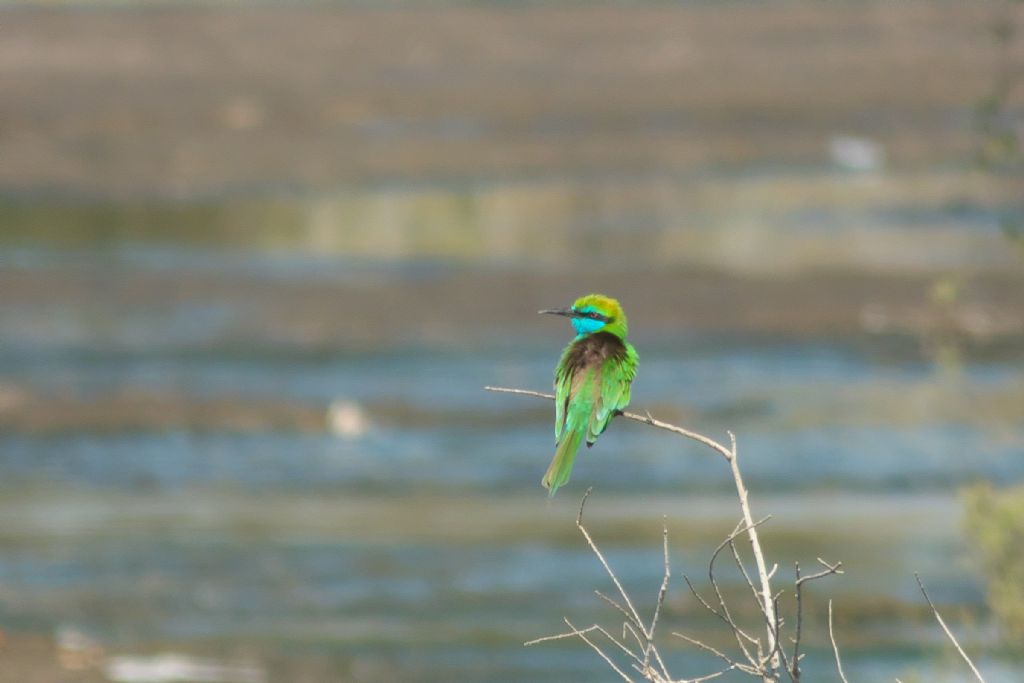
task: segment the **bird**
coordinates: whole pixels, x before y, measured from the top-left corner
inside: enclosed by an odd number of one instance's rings
[[[631,384],[637,372],[638,355],[633,346],[627,342],[628,324],[622,307],[616,299],[599,294],[589,294],[577,299],[570,308],[540,310],[540,314],[568,316],[577,334],[564,350],[554,371],[556,452],[541,482],[553,497],[558,489],[568,482],[579,446],[585,440],[588,447],[592,446],[614,415],[622,411],[630,402]]]

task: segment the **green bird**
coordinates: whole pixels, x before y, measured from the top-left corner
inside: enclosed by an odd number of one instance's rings
[[[543,310],[538,313],[568,316],[578,336],[565,348],[555,371],[556,410],[555,423],[556,453],[541,482],[552,497],[569,479],[577,451],[584,438],[589,448],[605,429],[613,416],[629,404],[631,383],[636,373],[638,356],[634,348],[626,340],[628,330],[626,316],[617,300],[598,294],[591,294],[577,299],[571,308]]]

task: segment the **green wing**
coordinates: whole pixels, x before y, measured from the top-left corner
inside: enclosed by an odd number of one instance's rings
[[[580,368],[573,371],[565,361],[567,355],[563,353],[563,362],[559,363],[555,375],[556,403],[556,452],[547,471],[542,479],[542,485],[549,490],[549,495],[553,496],[557,490],[569,480],[577,451],[588,429],[588,425],[593,416],[595,391],[592,387],[596,385],[597,368]]]
[[[588,427],[587,442],[591,445],[605,429],[615,413],[627,407],[630,401],[631,385],[636,373],[638,362],[638,356],[632,345],[626,343],[626,356],[622,359],[609,358],[604,362],[600,375],[600,393]]]
[[[556,368],[554,385],[556,396],[555,442],[559,442],[565,425],[568,403],[571,397],[572,375],[567,366],[567,359],[573,344],[571,342],[565,349]]]
[[[630,399],[630,385],[635,375],[638,360],[636,352],[631,345],[625,343],[626,351],[625,357],[609,358],[600,366],[574,367],[568,361],[572,346],[567,347],[555,371],[556,409],[556,453],[541,482],[552,495],[569,480],[577,450],[585,437],[588,444],[592,444],[617,411],[626,407]]]

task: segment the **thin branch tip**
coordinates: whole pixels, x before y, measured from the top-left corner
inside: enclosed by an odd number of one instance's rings
[[[586,503],[593,490],[593,486],[588,487],[581,499],[581,500],[576,520],[576,526],[581,529],[584,523],[582,522],[584,509]]]
[[[985,683],[985,680],[970,658],[966,653],[937,609],[928,594],[918,573],[914,571],[914,576],[925,599],[932,611],[934,616],[942,629],[961,657],[966,663],[979,683]]]

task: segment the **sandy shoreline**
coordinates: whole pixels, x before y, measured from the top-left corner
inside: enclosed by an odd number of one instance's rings
[[[460,5],[386,9],[296,4],[285,7],[178,4],[70,7],[4,6],[0,10],[6,38],[0,46],[1,192],[45,191],[109,197],[160,196],[184,198],[238,190],[333,189],[354,184],[430,178],[528,177],[539,172],[564,176],[610,172],[674,172],[697,168],[822,164],[830,135],[850,133],[876,139],[898,169],[968,162],[974,145],[971,112],[993,76],[987,6],[917,2],[834,5],[792,3],[785,9],[742,3],[718,6],[653,4],[521,8]],[[1017,56],[1024,60],[1024,42],[1017,40]]]

